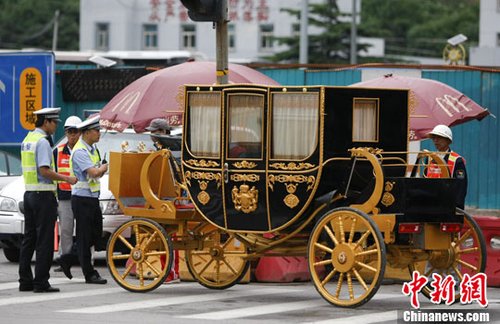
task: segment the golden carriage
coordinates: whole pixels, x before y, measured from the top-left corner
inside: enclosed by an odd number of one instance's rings
[[[177,167],[169,149],[151,153],[112,153],[110,160],[110,187],[126,215],[135,216],[116,230],[109,240],[107,255],[108,266],[114,279],[127,290],[141,292],[154,289],[163,283],[170,270],[173,250],[182,250],[189,271],[194,279],[208,288],[225,289],[239,282],[248,271],[250,261],[263,256],[307,256],[312,281],[322,297],[333,305],[345,307],[359,306],[370,300],[379,288],[387,265],[394,268],[418,270],[429,278],[433,273],[451,274],[460,280],[465,273],[472,274],[484,271],[486,259],[484,238],[472,217],[464,211],[455,208],[456,179],[449,178],[447,166],[437,153],[419,152],[414,163],[410,163],[408,91],[343,87],[276,87],[234,84],[222,86],[186,86],[181,166]],[[430,160],[440,167],[443,178],[423,178],[422,170]],[[424,287],[423,294],[430,296],[430,287]]]

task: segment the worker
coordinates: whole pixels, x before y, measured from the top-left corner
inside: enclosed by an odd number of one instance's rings
[[[60,240],[59,253],[61,258],[64,255],[71,255],[71,260],[68,261],[74,263],[77,261],[77,256],[73,251],[74,216],[71,207],[71,185],[64,182],[58,182],[58,198],[59,202],[58,211]],[[70,175],[70,171],[69,162],[71,153],[80,136],[80,131],[77,127],[82,121],[78,116],[69,116],[64,123],[64,129],[67,142],[58,145],[56,153],[57,171],[62,174]],[[60,267],[55,270],[56,272],[63,271],[62,267]]]
[[[442,157],[447,164],[451,178],[455,178],[460,180],[457,186],[457,191],[456,206],[459,208],[464,209],[468,183],[466,168],[466,162],[464,158],[457,153],[451,150],[450,145],[453,140],[452,130],[446,125],[437,125],[428,135],[432,140],[437,151],[447,153]],[[427,176],[430,177],[441,177],[433,174],[431,175],[428,167]]]
[[[55,132],[59,121],[60,108],[44,108],[34,112],[36,118],[35,129],[27,134],[21,145],[21,161],[25,185],[24,202],[24,235],[20,251],[19,268],[19,291],[50,292],[60,292],[59,288],[52,287],[48,281],[50,277],[49,271],[53,260],[54,246],[54,228],[57,216],[56,181],[63,181],[73,185],[77,182],[76,177],[55,172],[55,165],[52,150],[52,136]],[[34,278],[31,267],[31,260],[36,250],[35,271]]]
[[[156,150],[160,150],[164,147],[161,145],[159,137],[154,135],[170,135],[171,128],[166,120],[161,118],[156,118],[151,121],[149,126],[145,128],[147,129],[146,130],[151,132],[152,136],[151,137],[154,146]]]

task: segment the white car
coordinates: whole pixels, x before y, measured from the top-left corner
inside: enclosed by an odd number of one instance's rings
[[[9,153],[4,151],[0,151],[0,190],[7,184],[15,179],[22,174],[21,166],[21,162],[19,158]]]
[[[5,186],[0,192],[0,245],[3,249],[6,258],[12,262],[18,262],[20,247],[24,231],[24,217],[23,210],[24,182],[22,176],[20,176]],[[105,250],[108,238],[118,226],[130,218],[124,215],[120,209],[117,202],[108,188],[108,173],[101,180],[100,202],[103,215],[103,239],[100,243],[96,245],[96,250]],[[152,149],[152,142],[149,134],[144,133],[137,134],[130,130],[127,130],[122,133],[101,131],[101,136],[100,140],[97,144],[102,158],[109,159],[109,151],[121,151],[123,141],[128,143],[128,150],[134,151],[141,142],[145,144],[147,149]],[[181,136],[171,136],[180,142]],[[59,142],[56,146],[65,141],[65,139]],[[179,152],[173,152],[175,157]]]

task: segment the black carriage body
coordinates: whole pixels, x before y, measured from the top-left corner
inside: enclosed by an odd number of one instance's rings
[[[228,85],[224,86],[186,86],[185,98],[184,135],[182,161],[183,174],[193,203],[203,216],[215,225],[229,231],[264,233],[286,230],[300,224],[314,209],[314,202],[321,196],[336,192],[357,192],[356,199],[363,199],[363,192],[369,192],[374,181],[373,168],[365,161],[353,161],[349,149],[355,147],[371,147],[393,152],[382,164],[394,165],[384,169],[384,175],[396,179],[404,176],[406,171],[409,121],[408,90],[340,87],[273,87],[253,85]],[[395,205],[392,209],[383,207],[381,211],[411,215],[410,206]],[[407,198],[412,192],[402,190]],[[350,171],[356,162],[355,172]],[[399,183],[398,188],[405,187]]]

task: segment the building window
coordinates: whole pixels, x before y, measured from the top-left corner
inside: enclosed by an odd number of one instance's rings
[[[379,100],[375,99],[355,98],[353,108],[353,134],[352,138],[353,142],[358,142],[363,141],[370,142],[374,142],[378,141],[378,122]]]
[[[182,28],[182,33],[181,37],[182,41],[182,48],[188,50],[197,48],[196,47],[196,29],[195,25],[183,25]]]
[[[273,38],[274,26],[270,24],[260,25],[260,49],[263,51],[269,51],[273,49]]]
[[[235,25],[230,24],[232,25],[228,25],[228,47],[230,51],[235,51],[236,49],[236,42]]]
[[[109,24],[107,23],[98,23],[97,22],[96,27],[95,49],[105,51],[109,50]]]
[[[500,33],[497,33],[497,42],[496,43],[497,47],[500,47]]]
[[[144,24],[143,27],[143,41],[142,48],[145,50],[151,50],[158,49],[158,26],[154,24]]]
[[[497,12],[500,12],[500,0],[497,0]]]

